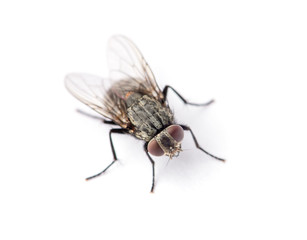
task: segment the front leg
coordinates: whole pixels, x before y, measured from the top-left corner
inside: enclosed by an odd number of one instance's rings
[[[196,106],[207,106],[214,102],[214,99],[213,99],[208,102],[200,104],[193,103],[189,102],[182,97],[174,88],[168,85],[166,85],[163,90],[164,99],[164,103],[166,101],[167,97],[168,90],[169,88],[172,89],[175,94],[186,104]]]
[[[148,152],[147,147],[148,144],[146,142],[144,145],[144,150],[150,161],[152,165],[152,182],[151,193],[153,193],[155,185],[155,163],[153,159],[151,157]]]
[[[179,125],[184,129],[182,130],[189,131],[190,131],[191,134],[195,144],[198,149],[199,149],[208,155],[218,160],[225,162],[226,160],[213,155],[206,151],[201,147],[200,146],[198,143],[198,142],[193,132],[190,127],[189,127],[185,125]]]

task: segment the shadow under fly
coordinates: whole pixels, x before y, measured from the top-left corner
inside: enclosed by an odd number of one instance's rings
[[[102,171],[86,179],[89,180],[100,175],[113,165],[117,158],[116,153],[112,139],[112,134],[129,134],[139,139],[144,141],[144,150],[148,158],[152,165],[152,179],[151,192],[154,192],[155,182],[155,163],[151,156],[160,156],[165,155],[171,158],[178,155],[182,151],[181,145],[184,135],[184,130],[190,132],[197,148],[213,158],[223,161],[226,161],[210,153],[200,146],[193,132],[189,126],[176,123],[172,112],[167,102],[167,98],[168,90],[171,90],[186,104],[203,107],[211,104],[214,100],[201,104],[191,103],[187,101],[172,87],[168,85],[161,91],[149,66],[141,53],[131,40],[121,35],[117,35],[112,37],[109,42],[108,51],[108,59],[110,71],[110,75],[108,79],[103,79],[94,75],[73,73],[66,76],[65,81],[66,88],[72,95],[104,117],[103,122],[117,126],[109,131],[109,138],[113,157],[113,161]]]

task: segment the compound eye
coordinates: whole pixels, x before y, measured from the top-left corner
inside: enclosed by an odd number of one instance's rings
[[[152,139],[149,143],[147,147],[148,152],[153,155],[156,156],[160,156],[164,155],[164,152],[159,145],[155,139]]]
[[[177,125],[172,125],[167,128],[167,131],[177,142],[181,142],[183,140],[184,136],[184,131],[181,126]]]

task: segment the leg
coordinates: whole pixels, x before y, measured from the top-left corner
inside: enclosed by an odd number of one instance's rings
[[[186,100],[172,87],[168,85],[166,85],[163,90],[163,94],[165,98],[165,102],[167,98],[168,88],[172,89],[175,94],[186,104],[192,105],[195,106],[207,106],[214,102],[214,100],[213,99],[206,103],[201,104],[191,103]]]
[[[192,131],[190,127],[183,125],[179,125],[184,129],[182,130],[190,131],[191,134],[195,144],[198,149],[199,149],[208,155],[218,160],[223,161],[225,162],[226,160],[215,156],[206,151],[201,147],[199,145],[195,136]]]
[[[115,121],[103,119],[103,123],[113,125],[119,125],[114,122]]]
[[[152,182],[151,193],[153,193],[155,185],[155,163],[154,161],[149,154],[147,150],[147,143],[145,143],[144,148],[144,150],[150,161],[152,165],[152,174],[153,172],[152,178]]]
[[[117,125],[116,123],[111,120],[107,120],[101,117],[90,114],[79,109],[75,110],[79,113],[84,115],[88,117],[92,117],[91,118],[100,120],[107,124],[110,124]]]
[[[102,171],[97,174],[94,175],[90,177],[86,178],[86,180],[89,180],[96,177],[101,175],[103,173],[112,165],[113,165],[114,162],[118,160],[117,159],[116,153],[114,148],[112,139],[111,134],[114,133],[118,133],[122,134],[127,133],[126,129],[111,129],[109,133],[109,137],[112,151],[113,155],[113,161]]]

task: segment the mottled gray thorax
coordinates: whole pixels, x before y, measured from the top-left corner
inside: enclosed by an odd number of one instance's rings
[[[168,106],[162,106],[160,102],[151,97],[147,95],[141,95],[137,93],[132,93],[126,101],[127,105],[127,113],[128,117],[131,122],[135,127],[134,135],[138,138],[147,141],[149,141],[157,134],[162,130],[173,123],[173,115]]]

